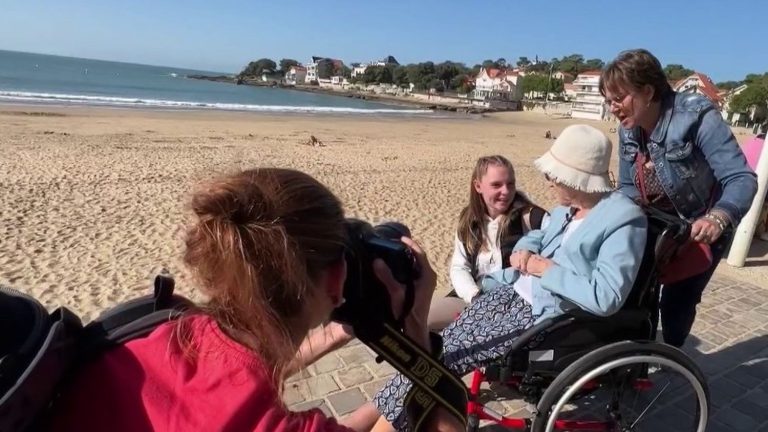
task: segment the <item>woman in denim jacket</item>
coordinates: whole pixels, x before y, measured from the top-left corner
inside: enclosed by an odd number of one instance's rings
[[[620,121],[619,136],[619,190],[633,199],[692,221],[691,240],[711,245],[713,259],[712,267],[700,274],[664,287],[660,308],[664,341],[675,346],[682,346],[691,330],[702,293],[732,238],[733,230],[749,209],[757,188],[756,176],[749,166],[733,134],[711,101],[699,94],[673,92],[658,59],[645,49],[623,51],[603,70],[599,87],[613,115]]]

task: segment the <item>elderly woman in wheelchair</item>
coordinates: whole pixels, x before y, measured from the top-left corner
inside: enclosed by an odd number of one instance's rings
[[[566,127],[548,152],[535,161],[536,167],[545,175],[559,204],[552,212],[548,228],[529,232],[515,247],[510,268],[488,275],[483,282],[483,294],[444,331],[444,364],[460,377],[474,371],[468,404],[469,428],[476,431],[483,419],[514,429],[542,431],[563,430],[668,430],[674,420],[675,430],[705,430],[708,396],[703,376],[692,361],[679,350],[654,342],[658,293],[654,275],[654,252],[663,241],[686,238],[686,224],[668,217],[647,214],[629,198],[613,191],[608,175],[612,144],[602,132],[586,124]],[[506,385],[535,407],[529,418],[506,418],[483,405],[479,395],[483,380]],[[397,430],[410,429],[401,403],[411,384],[403,375],[395,375],[373,399],[378,412]],[[672,396],[668,409],[651,417],[667,426],[651,428],[649,412],[667,408],[657,401],[661,395]],[[652,379],[674,372],[684,378],[656,384]],[[634,399],[634,405],[626,408],[627,399]],[[688,393],[678,387],[689,383]]]

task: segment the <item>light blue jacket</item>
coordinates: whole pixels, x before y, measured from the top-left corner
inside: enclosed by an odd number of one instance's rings
[[[514,250],[527,250],[552,259],[556,264],[548,269],[541,278],[533,278],[533,314],[539,321],[577,307],[599,316],[606,316],[616,313],[626,300],[633,286],[642,260],[647,238],[647,219],[643,211],[627,196],[618,192],[613,192],[598,203],[587,215],[581,224],[570,236],[566,244],[561,246],[565,226],[571,210],[567,207],[558,207],[552,211],[550,224],[544,229],[532,231],[518,241]],[[510,289],[519,276],[519,271],[509,268],[487,275],[482,281],[483,290]]]

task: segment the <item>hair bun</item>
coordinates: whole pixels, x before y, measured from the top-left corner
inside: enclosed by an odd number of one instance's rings
[[[274,206],[269,195],[264,193],[263,187],[249,176],[241,176],[217,181],[209,184],[204,189],[193,196],[191,203],[192,211],[202,220],[213,219],[238,225],[252,224],[275,219],[271,213]]]

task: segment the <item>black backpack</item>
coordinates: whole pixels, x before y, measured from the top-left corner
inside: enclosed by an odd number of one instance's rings
[[[182,312],[193,305],[188,299],[174,294],[174,281],[166,271],[155,277],[153,294],[134,299],[118,305],[104,312],[95,320],[83,326],[81,319],[67,308],[59,308],[50,313],[34,298],[15,290],[0,285],[0,432],[18,432],[44,430],[47,416],[56,399],[82,365],[110,348],[147,335],[160,324],[176,319]]]

